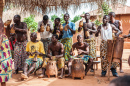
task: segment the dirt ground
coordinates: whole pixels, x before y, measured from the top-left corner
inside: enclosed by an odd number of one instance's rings
[[[108,85],[110,81],[109,82],[106,74],[106,77],[100,77],[101,75],[101,64],[98,65],[99,69],[97,71],[96,69],[95,75],[94,77],[92,72],[88,72],[88,76],[87,74],[83,80],[79,79],[75,79],[75,80],[70,78],[66,78],[60,79],[54,77],[42,79],[37,78],[37,76],[32,75],[34,74],[30,75],[30,76],[27,80],[23,81],[21,81],[20,74],[21,73],[17,74],[13,74],[12,80],[11,78],[9,82],[7,82],[7,86],[108,86]],[[128,59],[129,54],[130,56],[130,50],[126,49],[128,50],[125,49],[123,53],[123,67],[124,73],[119,73],[119,68],[117,68],[118,75],[121,76],[126,75],[130,75],[130,68],[127,61]],[[116,77],[111,76],[113,75],[111,74],[110,80],[114,79]],[[99,55],[99,52],[98,53]]]

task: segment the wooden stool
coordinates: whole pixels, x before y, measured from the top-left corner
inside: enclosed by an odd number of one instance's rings
[[[100,61],[93,61],[94,70],[93,75],[95,75],[95,64],[97,66],[99,62],[100,64]]]
[[[96,56],[96,60],[97,62],[99,57],[100,59],[100,55],[98,55]],[[96,70],[98,70],[98,64],[96,64]]]

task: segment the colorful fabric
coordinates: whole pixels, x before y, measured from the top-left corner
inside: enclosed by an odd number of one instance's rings
[[[28,58],[27,60],[26,58],[25,64],[26,62],[29,66],[29,68],[35,63],[36,63],[35,71],[37,69],[42,65],[43,61],[39,58],[37,58],[37,62],[34,62],[33,59],[34,58]]]
[[[56,61],[57,61],[57,65],[58,69],[64,68],[65,62],[64,64],[65,60],[63,56],[62,58],[56,59],[53,60]],[[43,66],[41,67],[46,68],[47,64],[49,60],[49,58],[45,58],[44,57]]]
[[[89,56],[93,57],[91,58],[96,58],[96,45],[95,47],[96,43],[94,38],[90,38],[92,39],[85,39],[84,41],[88,43],[89,45]]]
[[[42,41],[44,46],[45,54],[47,54],[48,46],[51,42],[51,38],[47,38],[45,39],[41,39],[41,41]]]
[[[64,56],[66,61],[68,61],[69,58],[71,58],[70,52],[72,47],[72,38],[63,38],[65,39],[61,39],[61,42],[64,46]]]
[[[23,42],[16,42],[14,49],[14,67],[15,71],[16,69],[20,69],[23,70],[25,61],[27,58],[26,47],[27,41]]]
[[[35,43],[30,41],[30,42],[27,43],[26,50],[28,52],[33,52],[37,51],[41,53],[45,54],[43,43],[40,41],[39,41]],[[38,55],[37,58],[40,58],[43,62],[43,57]],[[29,58],[34,58],[35,55],[32,55],[34,56],[29,55]]]
[[[91,56],[87,55],[79,55],[75,57],[75,56],[70,57],[74,59],[75,58],[81,58],[85,61],[83,62],[87,64],[89,59],[92,58]]]
[[[69,28],[67,31],[63,30],[63,34],[62,38],[69,38],[73,37],[73,34]],[[75,28],[75,24],[74,23],[69,21],[68,26],[69,24],[69,27],[73,30],[77,30]],[[65,23],[61,25],[63,25],[63,29],[66,25]]]
[[[109,65],[108,65],[107,52],[107,41],[102,40],[101,42],[100,49],[100,53],[101,61],[101,65],[102,71],[106,71],[107,70]],[[111,67],[116,69],[116,68],[119,64],[120,63],[112,62]]]
[[[12,79],[12,57],[10,48],[9,43],[9,41],[7,37],[5,36],[7,35],[3,35],[3,40],[2,44],[0,48],[0,82],[7,82],[11,77]]]
[[[12,59],[14,59],[14,51],[12,50],[11,49]]]
[[[13,41],[13,45],[12,46],[10,39],[9,41],[10,49],[13,50],[13,46],[15,45],[16,39]]]

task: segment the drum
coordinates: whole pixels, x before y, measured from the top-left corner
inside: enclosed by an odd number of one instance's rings
[[[112,60],[113,46],[113,40],[107,40],[107,56],[108,62],[111,62]]]
[[[57,70],[56,61],[48,61],[48,63],[46,69],[46,74],[48,77],[49,79],[50,77],[50,75],[55,75],[55,77],[57,77],[58,71]]]
[[[71,68],[72,74],[72,78],[75,79],[73,78],[78,77],[82,79],[83,79],[85,75],[85,72],[83,64],[83,60],[80,58],[75,58],[72,63],[72,70]]]
[[[124,38],[118,37],[114,39],[114,43],[113,56],[113,62],[120,62],[120,60],[122,57],[123,50],[124,42]]]

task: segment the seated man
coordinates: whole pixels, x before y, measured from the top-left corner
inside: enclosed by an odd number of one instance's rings
[[[52,43],[49,44],[48,49],[48,55],[49,58],[47,58],[44,59],[43,66],[43,74],[42,74],[38,77],[40,78],[44,77],[45,73],[46,65],[47,67],[47,61],[48,63],[49,59],[50,58],[50,60],[56,60],[58,65],[58,69],[61,69],[61,74],[59,78],[61,78],[62,80],[63,76],[64,64],[64,57],[63,56],[64,48],[62,43],[58,42],[58,35],[54,34],[51,39]],[[52,52],[52,56],[51,54]]]
[[[39,68],[40,65],[42,65],[43,59],[43,57],[42,57],[45,53],[44,49],[43,48],[43,43],[40,41],[35,40],[37,39],[37,33],[33,32],[35,33],[31,33],[30,40],[31,38],[31,41],[27,43],[26,51],[29,56],[28,60],[27,58],[24,65],[24,74],[21,74],[21,78],[23,79],[27,79],[29,74],[38,68]],[[29,71],[28,69],[29,66]]]
[[[74,55],[74,54],[73,50],[76,49],[77,49],[78,53],[79,54],[75,57],[78,58],[82,58],[84,60],[85,70],[85,75],[86,75],[89,69],[89,67],[90,69],[93,61],[92,57],[91,57],[87,54],[89,54],[89,47],[87,43],[85,42],[83,42],[83,38],[82,35],[78,35],[77,37],[77,41],[79,42],[74,43],[72,46],[71,53],[69,54],[73,55]],[[69,75],[70,77],[71,73],[71,70],[72,62],[74,58],[71,58],[68,63]],[[72,55],[72,57],[73,57],[73,56]]]

